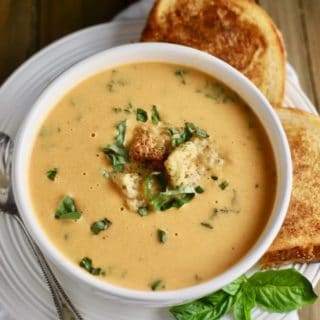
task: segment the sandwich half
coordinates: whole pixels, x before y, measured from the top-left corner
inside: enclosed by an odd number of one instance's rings
[[[298,262],[302,263],[320,261],[320,137],[320,117],[296,109],[282,108],[277,108],[276,110],[286,132],[290,147],[293,165],[293,186],[291,200],[285,221],[279,233],[271,246],[261,259],[261,265],[263,268],[276,266],[289,263]]]
[[[151,12],[141,38],[142,41],[156,41],[180,44],[203,50],[225,61],[240,71],[256,84],[272,105],[281,106],[284,97],[285,75],[285,61],[286,57],[284,45],[280,33],[267,13],[259,6],[251,0],[157,0]]]

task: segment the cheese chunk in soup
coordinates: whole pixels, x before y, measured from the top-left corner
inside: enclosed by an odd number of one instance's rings
[[[207,74],[186,67],[158,62],[148,62],[118,66],[95,75],[81,82],[63,97],[46,117],[35,139],[29,167],[29,192],[37,219],[49,239],[62,254],[80,268],[103,281],[123,287],[144,290],[168,290],[189,287],[217,276],[239,261],[255,243],[267,223],[273,206],[276,184],[275,161],[267,135],[251,109],[235,94]]]

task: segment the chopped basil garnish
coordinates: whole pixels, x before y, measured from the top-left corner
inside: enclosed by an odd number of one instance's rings
[[[102,231],[108,229],[108,228],[112,223],[111,221],[106,218],[103,219],[99,221],[95,222],[92,224],[90,229],[93,234],[97,235]]]
[[[54,181],[57,174],[57,168],[53,168],[53,169],[48,170],[46,173],[47,178],[53,181]]]
[[[284,270],[270,270],[263,272],[257,272],[250,277],[242,276],[223,288],[214,293],[195,301],[171,308],[170,311],[177,320],[220,319],[225,315],[233,311],[234,320],[250,320],[252,310],[256,305],[269,312],[286,313],[300,308],[306,304],[314,303],[317,297],[309,280],[294,269],[286,269]]]
[[[163,173],[159,172],[153,172],[147,176],[144,182],[144,187],[147,199],[150,203],[155,211],[163,211],[168,209],[172,207],[179,208],[190,201],[195,195],[195,190],[192,188],[186,188],[170,190],[166,189],[168,184]],[[152,193],[152,180],[156,177],[160,186],[162,191],[156,195]]]
[[[186,126],[191,133],[201,138],[207,138],[209,137],[208,133],[204,130],[200,128],[195,126],[193,123],[188,122],[187,121]]]
[[[161,229],[158,229],[158,239],[161,243],[165,243],[166,242],[168,237],[167,232]]]
[[[85,257],[79,262],[80,267],[84,268],[86,271],[93,275],[100,275],[102,271],[102,269],[100,268],[94,268],[92,265],[92,260],[90,258],[86,257]]]
[[[116,172],[122,172],[125,164],[128,162],[128,154],[127,150],[123,147],[119,147],[115,145],[108,145],[107,147],[103,149],[103,152],[108,156],[111,163],[113,167],[113,171]]]
[[[196,136],[202,138],[207,138],[209,137],[208,133],[204,130],[200,128],[195,126],[193,123],[187,122],[182,130],[182,131],[176,128],[168,128],[168,133],[172,136],[172,140],[171,143],[173,147],[177,147],[181,144],[190,140],[192,136]]]
[[[213,229],[213,227],[210,223],[206,222],[201,222],[201,226],[205,227],[209,229]]]
[[[203,193],[204,191],[204,190],[201,186],[197,186],[195,189],[195,192],[199,194]]]
[[[152,108],[151,115],[151,119],[153,124],[157,125],[161,119],[160,120],[160,116],[157,109],[156,105],[153,105]]]
[[[231,208],[225,207],[221,207],[223,208],[215,208],[213,209],[213,213],[212,217],[218,214],[219,213],[240,213],[240,209]]]
[[[229,183],[225,180],[223,180],[219,185],[220,189],[223,190],[224,190],[228,187]]]
[[[218,180],[218,176],[213,176],[215,175],[211,176],[211,179],[215,181]]]
[[[67,219],[76,220],[80,218],[81,217],[81,213],[77,211],[75,206],[74,201],[71,197],[67,195],[67,196],[64,197],[55,213],[55,218],[58,219]]]
[[[172,140],[171,143],[172,147],[176,147],[185,142],[191,139],[192,135],[187,128],[186,126],[182,131],[182,133],[179,129],[173,128],[168,128],[168,131],[171,136],[172,136]]]
[[[146,207],[140,207],[139,209],[138,207],[138,212],[140,216],[146,216],[148,213],[148,208]]]
[[[160,280],[157,280],[150,284],[150,289],[151,287],[152,291],[161,290],[159,289],[164,289],[165,287],[164,283],[163,281],[159,279]]]
[[[148,115],[146,111],[140,108],[137,108],[136,115],[136,120],[142,122],[146,122],[148,119]]]
[[[126,124],[126,120],[124,120],[117,124],[116,127],[118,131],[118,132],[117,136],[114,138],[116,145],[121,146],[123,146],[125,139],[126,129],[127,125]]]
[[[186,83],[185,76],[187,72],[185,70],[181,70],[180,69],[176,70],[174,74],[178,77],[179,77],[182,84],[185,85]]]
[[[110,144],[106,146],[108,147],[103,148],[103,152],[107,155],[113,167],[113,171],[116,172],[122,172],[125,164],[128,162],[128,158],[129,158],[128,152],[124,146],[125,137],[126,129],[126,120],[125,120],[121,122],[116,126],[118,133],[116,137],[114,138],[115,144]]]

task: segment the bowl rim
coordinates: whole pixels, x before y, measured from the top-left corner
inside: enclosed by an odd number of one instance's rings
[[[267,100],[252,82],[238,71],[220,59],[201,51],[186,46],[164,43],[134,43],[111,48],[93,55],[77,63],[58,76],[42,93],[38,98],[25,119],[18,133],[14,150],[12,166],[12,180],[14,196],[23,221],[41,250],[58,268],[72,277],[94,288],[107,296],[115,297],[128,301],[147,303],[164,303],[177,300],[186,301],[200,297],[219,289],[250,269],[268,248],[279,231],[286,214],[290,199],[292,182],[292,166],[289,145],[280,121],[275,112]],[[231,77],[235,83],[226,83],[227,87],[237,92],[242,91],[241,98],[247,102],[251,99],[257,103],[252,109],[258,117],[268,136],[273,149],[277,170],[277,183],[275,204],[268,221],[262,233],[250,250],[235,264],[224,272],[209,280],[193,286],[185,288],[160,292],[144,291],[120,287],[94,277],[83,270],[61,253],[48,238],[33,212],[28,190],[27,183],[29,160],[26,160],[30,154],[33,143],[30,143],[30,136],[34,138],[44,118],[56,103],[47,104],[46,110],[43,106],[54,90],[58,90],[62,83],[67,82],[78,73],[89,72],[86,76],[73,82],[60,96],[57,101],[83,80],[93,75],[121,64],[138,63],[143,61],[149,61],[171,63],[190,67],[202,71],[224,83],[226,78]],[[121,55],[124,61],[120,63],[112,63],[107,67],[101,67],[100,71],[90,73],[90,68],[103,59],[107,60]],[[266,126],[266,121],[261,118],[263,111],[270,124]],[[159,60],[148,56],[162,56]],[[189,60],[180,63],[178,58]],[[278,139],[271,139],[272,133]],[[39,115],[43,114],[40,122]],[[277,210],[274,208],[278,202]],[[254,109],[258,107],[262,110]]]

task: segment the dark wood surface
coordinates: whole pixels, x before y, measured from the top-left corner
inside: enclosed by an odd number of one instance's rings
[[[114,15],[136,0],[0,0],[0,84],[23,62],[36,52],[53,41],[71,32],[96,24],[109,21]],[[259,4],[267,10],[282,32],[286,44],[288,55],[288,60],[296,69],[302,86],[307,95],[319,110],[320,104],[320,0],[256,0]],[[300,312],[301,320],[320,320],[320,301],[312,306],[306,307]]]

